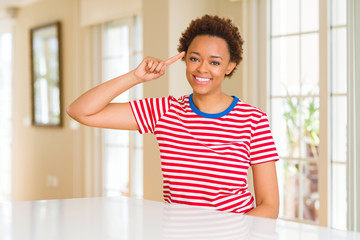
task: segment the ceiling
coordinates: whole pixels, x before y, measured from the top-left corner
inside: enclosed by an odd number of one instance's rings
[[[39,1],[40,0],[0,0],[0,8],[3,7],[20,7],[30,4],[34,2]]]

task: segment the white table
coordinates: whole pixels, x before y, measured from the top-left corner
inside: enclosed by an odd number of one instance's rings
[[[183,205],[170,204],[124,197],[105,197],[98,198],[75,199],[0,203],[0,239],[33,240],[69,239],[80,240],[127,239],[131,240],[144,239],[152,240],[167,239],[172,240],[179,239],[204,239],[208,240],[215,239],[221,240],[232,239],[280,239],[289,240],[344,239],[351,240],[360,239],[360,233],[346,232],[310,225],[278,220],[274,220],[221,212]]]

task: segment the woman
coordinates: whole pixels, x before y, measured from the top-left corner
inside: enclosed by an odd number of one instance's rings
[[[164,185],[164,198],[166,202],[208,207],[223,211],[273,218],[278,217],[279,200],[275,164],[278,158],[266,115],[259,109],[243,102],[236,97],[227,95],[221,91],[224,78],[232,75],[242,58],[242,47],[243,41],[236,26],[230,20],[214,16],[206,15],[191,22],[180,39],[179,54],[165,61],[150,57],[146,57],[135,70],[106,82],[88,91],[71,104],[67,111],[71,117],[83,124],[94,127],[133,130],[137,130],[141,133],[155,133],[160,148]],[[115,97],[136,85],[157,79],[165,74],[165,68],[182,58],[185,62],[187,79],[194,93],[176,99],[172,96],[139,100],[128,103],[110,103]],[[247,170],[252,166],[256,205],[254,198],[248,189]]]

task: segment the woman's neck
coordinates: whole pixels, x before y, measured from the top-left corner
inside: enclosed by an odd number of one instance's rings
[[[233,101],[233,97],[221,92],[220,94],[212,95],[204,95],[193,93],[192,99],[194,104],[198,110],[202,112],[211,114],[223,112],[224,111],[230,106]]]

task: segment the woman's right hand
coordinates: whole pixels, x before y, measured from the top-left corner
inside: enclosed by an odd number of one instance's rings
[[[149,57],[145,58],[135,70],[110,80],[91,89],[82,95],[68,107],[67,112],[72,118],[85,125],[94,127],[115,129],[132,130],[138,130],[138,126],[130,106],[130,102],[122,103],[110,103],[117,96],[139,83],[153,80],[162,76],[165,72],[165,68],[178,60],[184,56],[186,52],[182,52],[171,58],[165,61],[163,61]]]
[[[153,80],[158,78],[165,74],[165,71],[166,67],[177,61],[182,58],[185,54],[185,52],[181,52],[165,61],[151,57],[146,57],[139,65],[134,71],[135,76],[140,82],[144,82]]]

